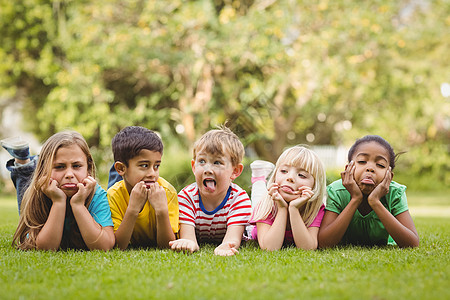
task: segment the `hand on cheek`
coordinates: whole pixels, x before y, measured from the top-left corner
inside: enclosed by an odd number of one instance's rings
[[[142,210],[148,198],[148,190],[146,185],[144,181],[139,181],[133,188],[130,195],[130,202],[129,206],[139,212]]]
[[[341,172],[342,183],[343,185],[351,195],[351,199],[354,199],[358,201],[362,201],[363,197],[361,190],[357,184],[354,178],[354,174],[356,169],[355,163],[356,162],[352,161],[346,166],[345,171]]]
[[[154,208],[155,212],[162,211],[166,211],[168,210],[167,203],[167,199],[166,194],[164,188],[157,183],[153,183],[149,188],[147,194],[148,200],[151,206]]]
[[[298,191],[299,197],[289,203],[289,206],[293,206],[299,209],[302,206],[314,195],[314,193],[310,187],[306,186],[301,186]]]
[[[393,177],[393,174],[390,166],[386,171],[385,175],[383,179],[375,188],[370,194],[368,197],[369,206],[377,202],[389,192],[389,187]]]
[[[86,200],[89,196],[94,190],[96,185],[96,182],[94,178],[90,176],[87,176],[82,182],[77,184],[78,191],[73,195],[70,201],[71,205],[78,205],[76,204],[84,205]]]
[[[67,197],[63,191],[59,188],[59,185],[57,181],[51,178],[47,185],[42,186],[42,191],[47,197],[51,199],[53,203],[60,202],[65,202],[65,201]]]
[[[268,193],[271,197],[271,198],[279,208],[287,207],[288,205],[288,204],[283,198],[280,194],[278,188],[279,190],[279,186],[277,183],[273,183],[270,187]]]

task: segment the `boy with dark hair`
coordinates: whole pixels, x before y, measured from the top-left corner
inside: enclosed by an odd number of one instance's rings
[[[123,179],[110,187],[107,192],[113,220],[117,246],[121,249],[126,249],[129,245],[139,247],[157,246],[161,248],[169,247],[169,241],[175,240],[175,235],[178,231],[178,220],[179,216],[177,194],[172,185],[158,175],[163,151],[162,141],[156,133],[148,129],[137,126],[130,126],[121,130],[112,140],[112,147],[114,158],[114,168]]]

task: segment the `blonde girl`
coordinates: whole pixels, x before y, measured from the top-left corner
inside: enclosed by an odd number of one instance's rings
[[[256,225],[252,232],[252,238],[256,238],[261,248],[267,250],[278,250],[285,244],[293,244],[297,247],[307,250],[316,249],[318,245],[317,238],[320,225],[324,212],[324,198],[326,194],[326,177],[324,167],[317,155],[311,150],[303,146],[294,146],[284,151],[278,159],[274,171],[267,184],[267,193],[256,205],[252,215],[250,223]]]
[[[13,246],[23,250],[33,249],[54,250],[71,248],[76,249],[97,249],[110,250],[115,244],[111,215],[105,191],[95,182],[95,165],[87,143],[79,133],[72,131],[65,131],[53,135],[44,143],[29,186],[23,196],[19,223],[13,238]]]

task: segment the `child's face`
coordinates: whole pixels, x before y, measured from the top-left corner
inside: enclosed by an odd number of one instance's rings
[[[128,166],[122,165],[122,170],[118,172],[123,178],[125,182],[128,192],[130,193],[134,186],[140,181],[144,181],[148,187],[153,183],[157,181],[159,177],[159,169],[161,162],[162,156],[160,152],[144,149],[139,152],[139,154],[128,161]]]
[[[377,142],[367,142],[369,143],[364,143],[358,146],[352,159],[355,163],[354,179],[364,195],[369,195],[383,179],[389,167],[389,152]]]
[[[73,196],[78,190],[77,184],[82,182],[88,175],[88,169],[87,158],[85,154],[79,146],[75,144],[69,146],[60,148],[57,150],[53,164],[51,174],[51,178],[57,181],[60,189],[69,197]]]
[[[275,183],[279,185],[278,191],[285,201],[289,202],[299,197],[298,192],[299,188],[305,186],[310,187],[312,190],[314,187],[314,178],[310,173],[303,169],[288,165],[281,164],[276,171],[275,176]]]
[[[197,153],[196,158],[191,161],[191,165],[202,200],[207,200],[212,199],[219,200],[220,197],[224,197],[232,181],[239,176],[242,170],[242,165],[238,166],[232,166],[230,155],[223,155],[213,154],[202,151]]]

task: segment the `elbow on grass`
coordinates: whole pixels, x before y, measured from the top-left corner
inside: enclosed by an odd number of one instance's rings
[[[416,240],[411,243],[404,245],[401,246],[399,245],[400,248],[416,248],[420,246],[420,242],[418,238],[416,239],[418,240]]]
[[[273,247],[262,244],[260,244],[260,249],[271,252],[280,250],[282,248],[280,247]]]
[[[317,250],[317,245],[313,246],[307,247],[303,246],[295,246],[299,249],[301,249],[307,251],[313,251]]]

